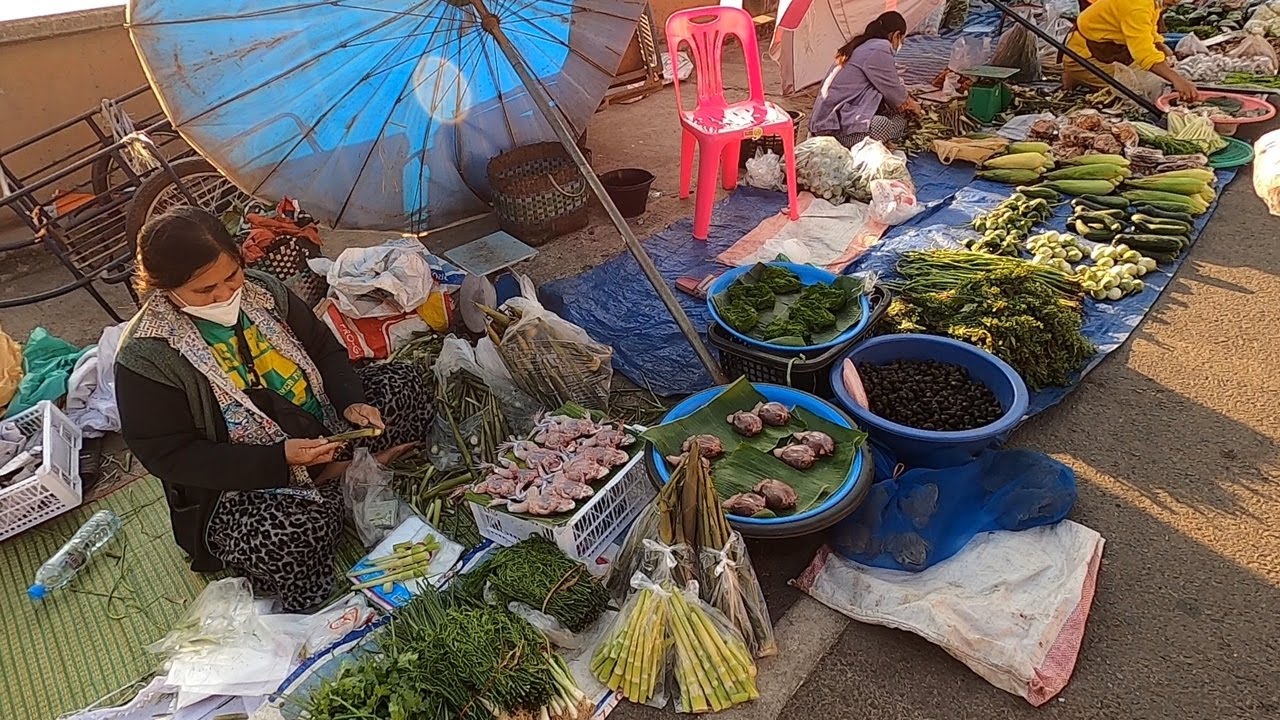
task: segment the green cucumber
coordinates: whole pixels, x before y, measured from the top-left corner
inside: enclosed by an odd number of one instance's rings
[[[1152,228],[1153,234],[1171,234],[1166,230],[1171,230],[1180,235],[1188,235],[1191,231],[1192,227],[1189,223],[1161,218],[1152,217],[1139,213],[1131,217],[1136,228]]]
[[[1111,209],[1125,209],[1130,205],[1129,201],[1125,198],[1117,196],[1087,194],[1079,197],[1078,199],[1090,202]]]
[[[1110,230],[1097,228],[1089,226],[1083,219],[1077,218],[1073,223],[1075,232],[1084,239],[1096,242],[1110,242],[1116,237],[1116,233]]]
[[[1192,217],[1191,213],[1187,212],[1187,206],[1178,202],[1169,202],[1154,200],[1142,200],[1139,204],[1148,210],[1153,209],[1165,212],[1171,212]]]
[[[1029,198],[1043,199],[1052,203],[1057,203],[1061,201],[1061,195],[1050,188],[1038,186],[1018,186],[1015,191]]]
[[[1136,213],[1158,218],[1170,220],[1174,220],[1185,223],[1190,226],[1194,224],[1194,219],[1189,213],[1183,212],[1165,210],[1145,203],[1142,203],[1135,206]]]
[[[1139,234],[1120,234],[1115,237],[1115,242],[1126,244],[1132,249],[1146,255],[1150,253],[1172,253],[1175,257],[1189,243],[1185,237],[1166,235],[1141,233]]]

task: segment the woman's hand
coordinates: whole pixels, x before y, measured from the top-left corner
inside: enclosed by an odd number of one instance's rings
[[[371,427],[381,430],[386,429],[378,409],[370,405],[363,403],[356,403],[347,407],[344,413],[345,419],[358,427]]]
[[[1178,76],[1172,83],[1174,89],[1178,94],[1180,99],[1185,102],[1196,102],[1199,98],[1199,93],[1195,84],[1180,76]]]
[[[323,439],[289,439],[284,441],[284,449],[286,461],[289,465],[304,466],[322,465],[331,462],[343,443],[329,442]]]
[[[919,102],[912,98],[908,98],[899,108],[900,112],[907,114],[918,116],[923,114],[923,110]]]

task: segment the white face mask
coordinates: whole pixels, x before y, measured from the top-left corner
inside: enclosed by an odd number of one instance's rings
[[[179,305],[180,310],[194,317],[202,319],[227,327],[231,327],[237,324],[239,320],[243,286],[225,301],[199,306],[183,305],[181,300],[174,298]]]

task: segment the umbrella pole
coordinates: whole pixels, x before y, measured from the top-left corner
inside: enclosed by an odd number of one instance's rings
[[[1158,119],[1163,118],[1164,113],[1151,102],[1113,78],[1092,62],[1070,48],[1062,41],[1058,40],[1030,21],[1023,17],[1002,0],[990,0],[990,3],[1002,12],[1002,16],[1008,17],[1031,32],[1042,40],[1072,59],[1112,88],[1132,101]]]
[[[500,20],[487,9],[483,0],[469,0],[481,18],[481,25],[494,38],[544,117],[598,198],[632,254],[681,331],[716,384],[725,384],[727,380],[717,362],[711,355],[700,335],[608,194],[579,147],[573,133],[544,86],[531,72],[523,59],[502,30]]]

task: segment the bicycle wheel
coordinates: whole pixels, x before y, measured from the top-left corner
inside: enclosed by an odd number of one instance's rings
[[[252,197],[235,186],[205,159],[201,157],[190,157],[171,163],[172,169],[191,193],[198,206],[219,217],[226,213],[238,211],[255,202]],[[172,208],[191,204],[171,175],[161,170],[151,175],[143,181],[133,197],[126,221],[126,233],[134,241],[144,224],[152,218]]]

